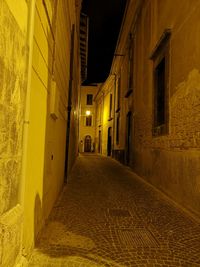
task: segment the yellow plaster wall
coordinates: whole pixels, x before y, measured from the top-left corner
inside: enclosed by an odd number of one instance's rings
[[[112,92],[112,112],[111,117],[113,118],[114,116],[114,108],[115,110],[114,103],[115,79],[114,76],[110,76],[100,89],[102,90],[98,94],[95,101],[97,106],[96,131],[96,139],[97,143],[96,147],[98,147],[98,138],[99,130],[101,130],[102,138],[102,149],[101,151],[103,155],[107,155],[107,148],[108,132],[108,128],[112,126],[112,138],[113,136],[113,119],[111,121],[109,117],[110,109],[110,95]],[[101,123],[101,127],[99,127],[99,123]]]
[[[80,77],[79,50],[78,38],[79,28],[78,23],[80,10],[76,10],[75,0],[59,0],[57,8],[57,17],[55,6],[57,1],[45,0],[37,0],[34,9],[34,21],[30,21],[31,11],[29,4],[33,5],[34,1],[17,0],[1,0],[0,5],[0,31],[1,35],[0,50],[0,112],[0,177],[1,181],[0,194],[1,201],[0,212],[0,230],[3,234],[0,238],[0,265],[7,267],[13,266],[18,260],[22,254],[22,246],[24,256],[29,255],[34,245],[36,239],[56,199],[62,188],[64,178],[68,93],[70,67],[71,25],[75,24],[74,68],[73,75],[72,104],[71,129],[70,135],[72,136],[69,152],[69,166],[72,167],[78,152],[78,109]],[[58,116],[56,120],[50,115],[51,89],[52,80],[55,81],[59,97]],[[31,43],[31,31],[34,27],[33,42]],[[23,242],[21,237],[23,231]],[[31,68],[29,73],[29,63]]]
[[[56,24],[52,22],[52,27],[55,31],[54,35],[55,41],[55,50],[54,73],[54,77],[52,75],[49,80],[48,95],[47,116],[46,127],[45,154],[44,179],[44,189],[43,204],[45,208],[44,213],[44,217],[47,218],[56,199],[61,190],[64,180],[65,156],[66,129],[67,121],[67,109],[69,77],[70,51],[70,44],[71,26],[69,18],[70,18],[70,11],[65,15],[65,11],[69,2],[58,1],[57,10],[57,17]],[[54,78],[59,95],[59,110],[57,119],[53,119],[50,114],[51,85],[51,79]],[[48,39],[49,45],[54,42],[51,34]],[[53,50],[49,50],[49,54],[53,57]],[[62,71],[66,69],[66,72]]]
[[[6,2],[15,19],[18,24],[18,25],[23,33],[26,33],[27,31],[27,30],[28,8],[27,1],[23,0],[6,0]]]
[[[29,254],[34,245],[35,241],[57,198],[62,189],[64,181],[65,160],[66,138],[67,116],[69,82],[70,64],[70,48],[72,24],[76,24],[75,5],[75,1],[52,1],[46,0],[46,9],[42,0],[36,0],[33,48],[33,56],[31,80],[30,112],[26,174],[25,204],[23,245],[25,249],[25,254]],[[55,82],[59,98],[57,118],[51,116],[50,104],[51,104],[52,81]],[[70,149],[69,159],[73,165],[71,158],[76,157],[78,150]],[[77,97],[73,95],[72,104],[74,112],[77,108]],[[77,37],[75,35],[75,49],[74,54],[78,53]],[[78,95],[78,82],[74,87],[73,94]],[[73,115],[71,124],[77,129],[77,124]],[[79,67],[74,72],[79,82]],[[75,138],[71,141],[77,146],[79,141]]]
[[[95,140],[96,114],[96,104],[97,103],[93,102],[93,105],[88,105],[86,104],[87,98],[87,94],[93,94],[93,100],[99,88],[98,84],[97,86],[82,86],[81,89],[81,114],[79,119],[80,125],[79,124],[80,129],[79,140],[79,152],[83,152],[84,150],[84,144],[85,136],[90,135],[92,139],[92,143],[95,143],[95,149],[97,149],[96,138]],[[86,126],[86,112],[87,110],[91,112],[92,118],[92,126]],[[84,142],[82,143],[81,144],[81,139]]]
[[[70,20],[73,25],[75,22],[75,34],[74,38],[75,38],[74,42],[73,75],[72,86],[71,107],[71,117],[70,126],[69,147],[69,151],[67,175],[69,174],[75,162],[78,155],[79,133],[79,123],[80,109],[79,111],[80,103],[80,86],[81,82],[80,77],[80,63],[79,42],[79,36],[80,28],[79,30],[80,11],[80,7],[81,1],[77,1],[71,0],[68,3],[68,9],[70,13]]]
[[[32,70],[30,80],[31,78],[30,93],[29,128],[28,134],[27,151],[25,181],[24,211],[24,222],[23,245],[25,249],[25,253],[29,253],[33,247],[37,235],[42,226],[44,220],[42,215],[43,203],[43,186],[44,166],[45,144],[46,123],[47,109],[47,105],[48,83],[50,66],[48,64],[48,57],[49,53],[47,36],[45,34],[43,26],[48,27],[47,20],[45,16],[44,9],[40,1],[37,1],[35,11],[35,20],[33,42],[33,49]],[[41,24],[42,16],[44,25]]]

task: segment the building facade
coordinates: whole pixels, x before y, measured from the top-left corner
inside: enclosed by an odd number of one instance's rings
[[[110,155],[133,168],[135,172],[189,211],[200,216],[200,134],[200,54],[199,43],[200,39],[199,32],[200,22],[198,18],[200,13],[200,1],[170,1],[148,0],[138,1],[129,1],[125,13],[109,77],[103,85],[96,98],[97,112],[97,120],[96,137],[104,155]],[[99,139],[99,132],[102,137]]]
[[[85,152],[95,152],[96,150],[95,130],[96,128],[96,106],[94,101],[94,97],[96,94],[98,90],[100,85],[96,84],[98,85],[85,86],[81,86],[80,107],[79,128],[80,133],[79,136],[79,151],[80,153]]]
[[[69,0],[70,1],[32,0],[28,1],[24,0],[1,0],[0,5],[0,30],[1,34],[0,49],[0,62],[1,66],[0,77],[0,140],[0,197],[1,201],[0,210],[0,266],[4,267],[19,266],[25,266],[36,239],[50,211],[62,188],[66,174],[72,167],[78,152],[78,130],[80,82],[79,24],[81,1]]]

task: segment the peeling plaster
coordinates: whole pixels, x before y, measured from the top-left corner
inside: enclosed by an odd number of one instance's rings
[[[182,82],[176,87],[176,91],[170,99],[171,107],[172,108],[177,105],[186,97],[190,97],[190,101],[192,101],[192,104],[199,104],[200,90],[200,74],[199,70],[195,69],[193,69],[188,75],[187,80],[186,80]]]

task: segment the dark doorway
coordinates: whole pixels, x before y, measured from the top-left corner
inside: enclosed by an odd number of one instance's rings
[[[87,135],[85,138],[84,151],[85,152],[91,152],[91,136]]]
[[[102,139],[101,135],[101,131],[99,131],[99,135],[98,146],[98,153],[101,153],[101,137]]]
[[[127,115],[126,126],[126,163],[128,166],[130,162],[131,150],[131,135],[132,119],[132,113],[130,112],[129,111]]]
[[[111,156],[112,148],[112,127],[109,127],[108,130],[108,135],[107,150],[107,156]]]

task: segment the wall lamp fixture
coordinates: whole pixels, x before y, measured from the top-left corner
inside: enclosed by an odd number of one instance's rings
[[[86,112],[86,116],[87,116],[91,115],[91,111],[87,110]]]

